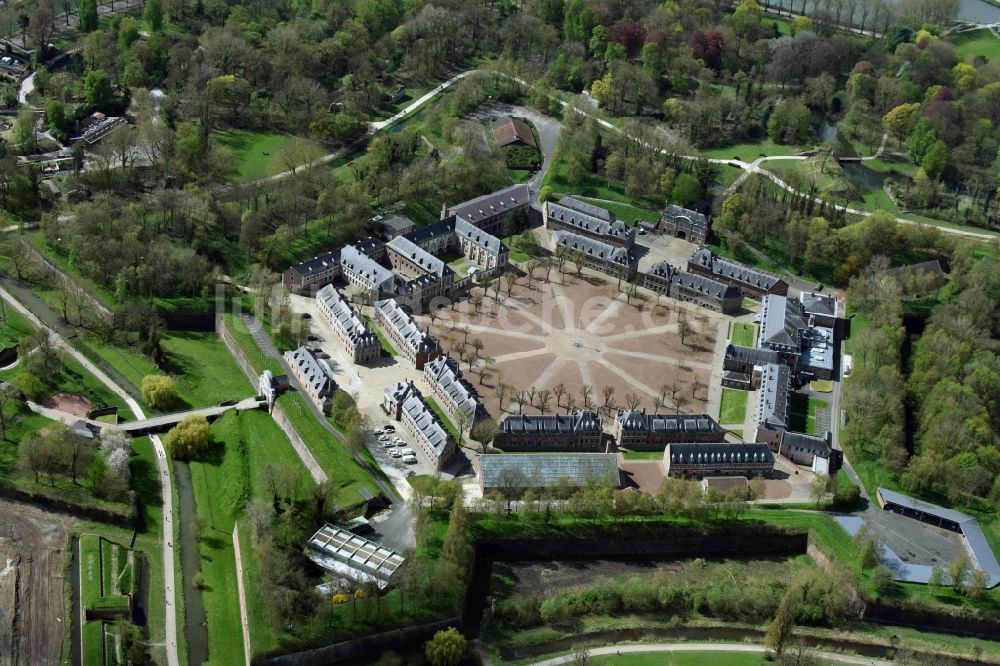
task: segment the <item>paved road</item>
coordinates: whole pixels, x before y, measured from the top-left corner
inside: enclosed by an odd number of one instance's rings
[[[741,643],[722,643],[707,642],[703,643],[672,643],[612,646],[592,648],[587,651],[589,656],[610,655],[634,653],[710,652],[745,653],[762,654],[767,652],[766,648],[760,645]],[[892,662],[870,658],[824,651],[811,651],[809,653],[825,660],[848,664],[871,666],[892,666]],[[536,662],[531,666],[556,666],[574,662],[576,658],[575,653]]]
[[[214,417],[230,410],[236,410],[241,411],[255,409],[266,403],[252,396],[232,405],[207,407],[201,409],[187,410],[165,415],[126,422],[114,425],[109,423],[87,418],[27,401],[27,405],[31,410],[48,418],[70,424],[81,422],[98,429],[102,430],[109,427],[123,430],[134,437],[142,436],[148,432],[168,430],[172,426],[178,423],[189,415],[198,414],[208,417]]]
[[[177,634],[176,630],[174,565],[172,492],[166,453],[159,436],[151,435],[150,439],[155,449],[160,480],[163,516],[162,523],[162,538],[165,596],[165,628],[167,659],[167,666],[179,666],[176,640]],[[39,329],[49,331],[55,346],[67,353],[123,400],[138,421],[147,418],[140,405],[120,386],[114,382],[85,356],[66,342],[60,334],[44,324],[36,315],[12,296],[7,290],[0,287],[0,296]]]

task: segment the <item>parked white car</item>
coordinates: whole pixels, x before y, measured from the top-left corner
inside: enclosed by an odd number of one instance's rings
[[[403,454],[397,449],[393,448],[388,451],[389,455],[393,458],[401,458]]]
[[[379,435],[378,437],[378,441],[383,443],[389,441],[389,437],[385,435]]]
[[[403,457],[403,462],[409,464],[416,464],[418,461],[416,457],[417,456],[410,455]]]

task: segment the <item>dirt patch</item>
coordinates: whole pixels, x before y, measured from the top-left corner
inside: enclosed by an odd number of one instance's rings
[[[792,493],[792,485],[787,481],[775,479],[766,479],[764,482],[764,499],[785,499],[790,497]]]
[[[57,392],[48,398],[45,406],[54,409],[75,415],[84,418],[91,412],[92,408],[91,402],[83,396],[78,394],[65,392]]]
[[[66,546],[66,519],[27,505],[0,500],[0,584],[0,664],[55,664],[60,662],[64,629],[71,624],[64,614],[64,594],[63,550]]]
[[[583,586],[590,586],[602,579],[621,576],[652,575],[659,573],[679,574],[683,571],[683,563],[676,561],[629,562],[606,560],[588,561],[514,562],[509,563],[514,580],[516,593],[528,596],[536,596],[543,591],[547,594],[557,591]]]
[[[664,478],[662,461],[657,460],[645,460],[641,461],[623,461],[619,465],[625,480],[626,487],[635,487],[642,491],[655,495],[659,490]]]

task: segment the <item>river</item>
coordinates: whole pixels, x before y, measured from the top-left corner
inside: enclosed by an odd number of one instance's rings
[[[983,0],[960,0],[958,18],[964,20],[976,23],[987,23],[1000,22],[1000,8]]]

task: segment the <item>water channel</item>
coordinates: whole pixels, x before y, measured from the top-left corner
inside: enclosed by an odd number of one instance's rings
[[[194,586],[194,579],[200,568],[200,557],[194,531],[191,527],[194,523],[196,512],[195,500],[190,469],[185,462],[173,461],[174,479],[178,496],[178,511],[176,517],[181,527],[179,542],[184,595],[185,613],[184,631],[188,646],[189,664],[197,666],[205,662],[208,656],[207,618],[201,591]]]

